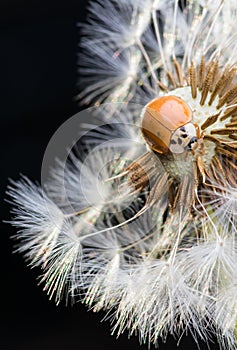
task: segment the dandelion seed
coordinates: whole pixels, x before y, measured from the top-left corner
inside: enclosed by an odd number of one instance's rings
[[[16,206],[13,210],[15,217],[12,222],[12,224],[23,229],[21,230],[16,238],[22,242],[17,249],[20,252],[24,252],[27,260],[31,260],[32,265],[38,264],[47,265],[48,258],[54,248],[63,225],[64,220],[64,216],[57,206],[45,196],[41,188],[33,184],[28,179],[25,178],[17,183],[13,182],[9,189],[9,194],[13,200]]]
[[[86,43],[83,48],[84,54],[80,56],[80,61],[81,67],[78,72],[83,76],[90,80],[90,86],[82,91],[77,98],[82,99],[83,103],[88,104],[96,99],[96,105],[99,105],[103,102],[123,102],[125,99],[129,101],[135,93],[137,88],[136,86],[138,70],[142,69],[139,66],[141,55],[139,51],[134,47],[129,48],[118,55],[114,55],[114,51],[108,46],[104,44],[95,47],[93,43],[94,42]]]
[[[93,46],[99,43],[100,44],[106,37],[106,43],[115,47],[119,47],[121,50],[127,47],[129,47],[137,43],[148,25],[150,21],[150,11],[152,2],[148,0],[145,4],[139,1],[130,2],[125,1],[117,2],[113,0],[99,1],[95,3],[92,2],[90,8],[89,7],[88,23],[82,27],[83,33],[86,37],[91,36]],[[97,33],[95,37],[91,32],[91,28],[98,25],[98,19],[100,24],[97,28]],[[108,22],[107,10],[110,14],[109,20]],[[98,16],[98,11],[100,11],[100,16]]]

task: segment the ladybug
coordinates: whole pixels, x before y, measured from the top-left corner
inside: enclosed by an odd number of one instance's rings
[[[175,154],[179,154],[188,151],[194,151],[198,144],[197,130],[195,126],[192,122],[193,114],[191,109],[186,102],[177,96],[170,95],[156,98],[149,102],[144,108],[142,114],[142,124],[141,126],[143,135],[150,148],[154,151],[162,154],[170,151]]]

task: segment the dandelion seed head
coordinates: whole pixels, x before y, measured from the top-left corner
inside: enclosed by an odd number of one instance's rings
[[[64,295],[81,300],[95,311],[104,310],[114,326],[113,333],[122,334],[127,328],[130,334],[139,334],[140,341],[157,345],[161,339],[165,341],[169,333],[179,338],[188,330],[197,342],[199,338],[207,342],[212,335],[216,336],[220,345],[230,349],[236,349],[236,204],[237,200],[236,163],[237,121],[236,46],[236,4],[232,1],[158,1],[101,0],[89,3],[88,22],[83,25],[79,57],[80,91],[77,99],[84,105],[94,105],[93,121],[88,118],[83,123],[83,136],[71,151],[69,157],[54,168],[45,193],[28,182],[9,192],[18,207],[13,223],[21,228],[18,237],[22,242],[18,250],[24,252],[33,265],[41,265],[43,269],[42,282],[48,295],[59,303]],[[166,98],[172,108],[178,108],[173,101],[182,101],[183,111],[161,112],[159,101]],[[145,117],[153,102],[151,127],[145,131]]]

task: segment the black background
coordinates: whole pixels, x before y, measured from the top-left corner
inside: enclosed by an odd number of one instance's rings
[[[86,0],[49,1],[27,0],[9,1],[1,0],[0,11],[0,63],[1,149],[1,197],[4,199],[8,178],[18,179],[20,173],[27,175],[30,179],[40,181],[40,174],[42,158],[49,139],[61,124],[78,111],[78,107],[74,99],[76,92],[78,42],[80,38],[79,30],[76,25],[78,21],[84,21],[86,13]],[[21,256],[12,253],[13,243],[10,237],[16,230],[9,225],[1,222],[0,269],[1,292],[0,349],[5,350],[56,349],[60,350],[71,349],[119,349],[123,348],[136,349],[147,349],[147,346],[140,346],[137,339],[133,337],[128,341],[126,333],[118,338],[110,335],[110,326],[108,322],[101,322],[104,315],[90,312],[81,304],[66,307],[63,303],[57,307],[37,285],[38,271],[27,268]],[[179,347],[181,349],[198,349],[190,337],[184,337]],[[1,213],[4,220],[9,219],[9,204],[3,202]],[[175,349],[176,345],[171,336],[166,345],[160,345],[160,349]]]

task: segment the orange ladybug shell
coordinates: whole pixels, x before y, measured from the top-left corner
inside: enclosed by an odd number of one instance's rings
[[[155,151],[159,153],[165,153],[169,151],[169,147],[171,138],[175,130],[184,125],[188,123],[192,120],[192,111],[190,107],[180,98],[176,96],[164,96],[155,99],[148,103],[144,108],[142,116],[142,132],[145,139],[150,147]]]

